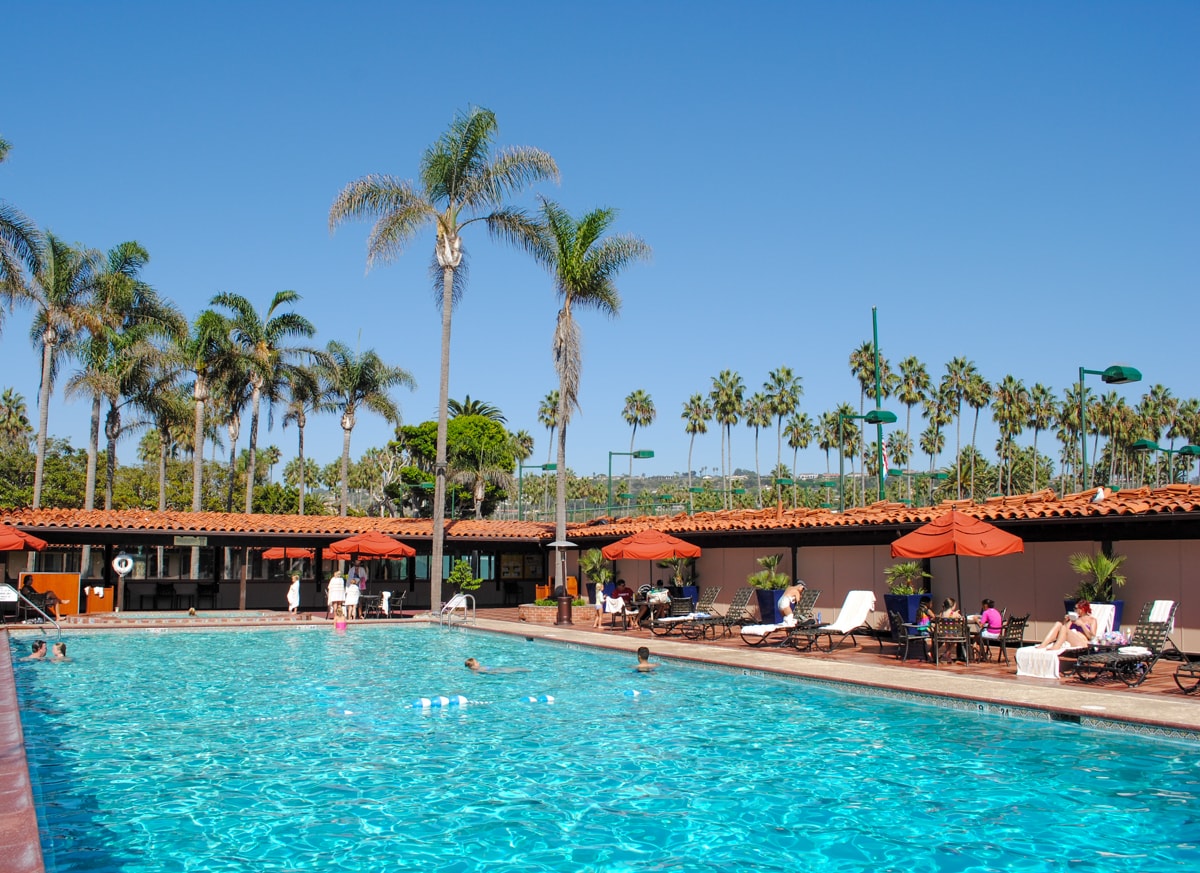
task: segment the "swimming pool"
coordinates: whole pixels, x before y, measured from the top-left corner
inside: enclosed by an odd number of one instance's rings
[[[389,871],[898,870],[1144,871],[1193,870],[1200,866],[1200,769],[1194,745],[914,705],[797,682],[668,664],[651,676],[632,673],[630,656],[468,631],[355,627],[342,637],[326,629],[68,635],[72,664],[16,663],[16,677],[49,871]],[[532,672],[479,676],[462,669],[468,655],[489,664],[524,665]],[[467,696],[467,707],[413,709],[418,697]]]

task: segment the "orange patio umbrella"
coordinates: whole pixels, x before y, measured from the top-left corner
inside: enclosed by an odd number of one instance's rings
[[[267,560],[306,559],[314,559],[315,555],[315,550],[310,548],[288,547],[273,547],[265,550],[262,554],[262,559]]]
[[[370,557],[395,558],[415,556],[416,552],[414,548],[378,531],[368,531],[331,543],[326,550],[326,555],[335,558]]]
[[[695,558],[700,556],[702,550],[697,546],[655,529],[646,529],[601,548],[602,555],[609,560],[627,559],[644,560],[665,560],[675,558]]]
[[[39,538],[26,533],[8,524],[0,524],[0,551],[7,551],[30,550],[41,551],[47,547],[47,542]]]
[[[891,556],[919,559],[955,555],[958,598],[961,607],[961,581],[958,562],[959,556],[990,557],[1023,553],[1024,544],[1022,539],[977,518],[952,510],[894,541],[891,547]]]

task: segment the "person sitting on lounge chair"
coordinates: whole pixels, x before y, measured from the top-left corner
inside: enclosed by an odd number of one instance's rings
[[[1076,604],[1076,612],[1067,614],[1061,621],[1055,623],[1041,644],[1036,648],[1045,649],[1070,648],[1084,648],[1096,636],[1098,627],[1097,620],[1091,613],[1090,603],[1086,600],[1079,600]]]
[[[62,620],[58,610],[59,605],[69,603],[70,601],[60,599],[54,591],[50,590],[44,593],[39,592],[33,588],[31,578],[26,576],[20,590],[21,594],[40,608],[51,612],[56,621]]]
[[[794,584],[784,589],[777,603],[784,625],[794,625],[796,620],[792,610],[799,603],[806,586],[802,581],[797,580]]]

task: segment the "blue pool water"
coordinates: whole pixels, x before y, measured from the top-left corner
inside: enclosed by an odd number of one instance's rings
[[[1195,745],[946,710],[805,684],[668,663],[653,675],[634,674],[630,656],[473,632],[353,627],[343,636],[327,630],[102,633],[67,636],[72,663],[16,663],[15,668],[49,871],[500,871],[986,871],[1191,871],[1200,869],[1200,759]],[[527,666],[530,672],[476,676],[461,666],[473,654],[486,664]],[[461,694],[472,702],[464,708],[413,710],[416,698]],[[523,702],[550,695],[554,704]]]

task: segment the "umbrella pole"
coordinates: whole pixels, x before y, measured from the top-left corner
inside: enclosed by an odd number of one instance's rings
[[[956,551],[955,555],[956,569],[956,585],[958,597],[958,603],[959,611],[962,612],[963,608],[963,603],[961,591],[961,572],[959,563],[960,557]]]

